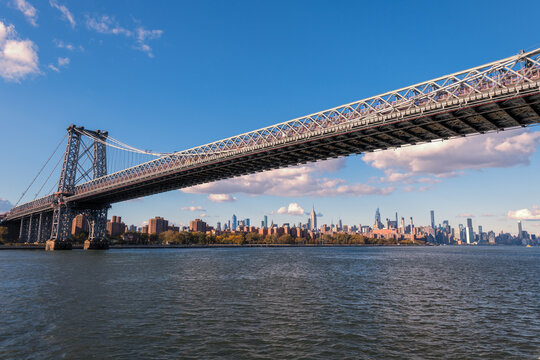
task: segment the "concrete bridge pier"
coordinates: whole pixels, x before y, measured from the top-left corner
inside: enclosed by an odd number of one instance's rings
[[[108,240],[104,239],[100,240],[93,239],[95,240],[87,240],[84,242],[83,249],[86,250],[105,250],[109,249],[109,244]]]
[[[47,251],[60,250],[70,250],[72,249],[72,245],[71,241],[65,241],[50,239],[45,242],[45,250]]]

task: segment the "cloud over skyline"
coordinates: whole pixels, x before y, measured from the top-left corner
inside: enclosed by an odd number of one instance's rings
[[[231,194],[240,193],[254,196],[261,195],[269,195],[287,197],[309,196],[314,197],[356,196],[373,195],[371,194],[386,195],[393,191],[393,187],[377,187],[361,183],[350,183],[340,178],[326,178],[324,174],[335,172],[345,167],[346,159],[340,158],[309,164],[268,171],[196,186],[181,190],[187,193]]]
[[[213,202],[232,202],[236,201],[236,197],[234,197],[229,194],[210,194],[208,197],[209,200]]]
[[[509,211],[507,215],[509,219],[522,220],[540,220],[540,209],[537,205],[533,205],[531,209],[526,208],[524,209],[520,209],[513,211]]]
[[[305,214],[305,210],[297,203],[291,203],[287,206],[283,206],[281,207],[277,210],[277,214],[283,214],[296,216],[300,216]]]
[[[181,210],[184,211],[188,211],[192,212],[199,211],[207,211],[201,207],[203,206],[198,205],[200,206],[194,206],[182,207]]]
[[[435,183],[439,182],[444,178],[461,175],[466,170],[480,170],[486,168],[502,168],[520,165],[528,165],[532,156],[540,144],[540,133],[526,130],[507,131],[479,136],[474,136],[424,144],[408,147],[364,154],[363,160],[369,165],[385,172],[386,177],[380,181],[389,182],[414,183],[413,182]]]

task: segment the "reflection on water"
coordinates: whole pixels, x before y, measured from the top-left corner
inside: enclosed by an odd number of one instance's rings
[[[351,248],[267,248],[112,250],[101,252],[0,251],[0,358],[72,359],[105,358],[317,358],[321,359],[366,358],[486,358],[538,359],[540,352],[540,248],[488,247],[384,248],[355,247]]]

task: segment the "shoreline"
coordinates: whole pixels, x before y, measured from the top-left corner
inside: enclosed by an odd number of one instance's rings
[[[109,249],[172,249],[177,248],[181,249],[198,248],[253,248],[272,247],[276,248],[295,247],[382,247],[380,246],[388,247],[403,246],[407,247],[412,246],[418,246],[422,247],[431,245],[405,244],[246,244],[242,245],[234,244],[218,244],[196,245],[165,245],[157,244],[155,245],[110,245]],[[0,250],[45,250],[45,245],[27,244],[29,245],[0,245]],[[73,250],[83,249],[83,244],[74,244],[72,247]]]
[[[306,248],[311,247],[420,247],[443,246],[474,246],[472,245],[447,245],[417,244],[246,244],[242,245],[234,244],[218,244],[196,245],[168,245],[156,244],[154,245],[111,245],[109,249],[193,249],[226,248],[281,248],[302,247]],[[26,245],[0,245],[0,250],[45,250],[45,245],[28,244]],[[72,248],[74,250],[79,250],[83,249],[83,244],[74,244]],[[475,245],[477,246],[498,247],[507,245]]]

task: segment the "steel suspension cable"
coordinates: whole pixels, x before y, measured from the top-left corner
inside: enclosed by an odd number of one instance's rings
[[[61,162],[62,161],[62,157],[60,157],[55,166],[52,170],[43,184],[39,190],[36,194],[33,200],[37,200],[36,199],[41,192],[44,187],[48,182],[54,172],[58,166]],[[51,193],[52,191],[52,190],[48,192]]]
[[[67,136],[67,132],[62,139],[58,144],[53,152],[49,157],[45,163],[38,172],[38,173],[34,178],[30,184],[22,194],[20,198],[18,200],[15,205],[16,208],[22,199],[26,194],[30,188],[34,183],[37,179],[44,169],[56,152]]]

